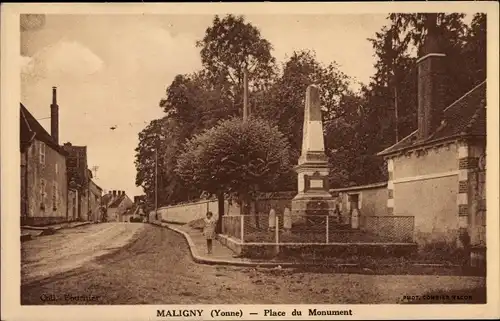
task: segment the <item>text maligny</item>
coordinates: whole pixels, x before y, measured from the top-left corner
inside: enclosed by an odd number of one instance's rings
[[[204,309],[185,309],[165,310],[157,310],[157,317],[186,318],[208,316],[208,313],[212,318],[229,317],[237,317],[242,318],[244,314],[242,310],[232,310],[214,309],[204,312]],[[352,309],[342,310],[329,310],[307,309],[304,311],[293,309],[293,311],[289,312],[271,309],[265,309],[259,313],[255,310],[247,314],[253,316],[274,317],[297,316],[338,316],[352,316],[353,314]]]

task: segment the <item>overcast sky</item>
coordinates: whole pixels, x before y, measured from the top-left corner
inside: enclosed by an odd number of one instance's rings
[[[51,86],[58,86],[58,101],[60,108],[60,144],[68,141],[75,145],[88,145],[88,167],[99,166],[96,182],[105,190],[125,190],[131,197],[142,193],[142,189],[135,186],[134,150],[138,143],[138,134],[151,120],[163,116],[157,102],[164,96],[166,88],[177,74],[191,73],[201,67],[199,52],[194,43],[201,38],[213,19],[213,15],[47,15],[43,27],[35,22],[28,24],[32,28],[21,33],[22,74],[22,95],[21,100],[37,119],[50,116]],[[315,50],[319,60],[326,64],[336,61],[344,73],[366,83],[374,72],[373,50],[367,38],[372,37],[385,23],[385,15],[269,15],[251,16],[246,19],[260,29],[262,36],[271,42],[274,47],[274,55],[280,63],[295,50],[308,49]],[[50,119],[39,120],[50,133]],[[110,126],[117,126],[115,131],[110,130]]]

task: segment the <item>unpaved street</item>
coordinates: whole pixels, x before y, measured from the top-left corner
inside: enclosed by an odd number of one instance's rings
[[[101,224],[93,224],[71,229],[61,229],[58,233],[51,236],[40,237],[35,240],[22,243],[21,252],[22,268],[21,266],[22,280],[22,284],[35,280],[75,269],[92,260],[96,257],[100,256],[120,248],[129,242],[135,234],[145,227],[141,224],[133,224],[103,223]]]
[[[130,223],[110,223],[88,227],[89,231],[82,228],[80,235],[68,230],[65,236],[57,235],[43,237],[26,243],[24,259],[32,262],[23,266],[25,270],[29,266],[39,270],[54,266],[51,262],[57,262],[58,266],[69,263],[65,258],[77,258],[80,266],[63,273],[56,269],[49,269],[50,276],[44,279],[27,282],[22,286],[22,304],[227,304],[299,304],[370,303],[397,303],[405,295],[421,295],[433,291],[451,291],[470,296],[472,289],[484,288],[485,280],[481,277],[439,276],[423,275],[370,275],[299,272],[286,269],[278,270],[202,265],[193,263],[185,240],[179,235],[167,229],[151,225]],[[121,248],[92,260],[88,260],[105,250],[123,245]],[[41,258],[49,252],[55,254],[56,258]],[[75,251],[75,245],[85,253]],[[86,296],[86,299],[74,299],[79,296]],[[66,246],[68,242],[73,242],[71,247]],[[128,237],[129,243],[123,246]],[[33,262],[38,257],[39,263]]]

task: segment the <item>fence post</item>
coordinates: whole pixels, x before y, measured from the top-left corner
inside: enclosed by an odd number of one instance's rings
[[[275,218],[276,225],[275,228],[275,236],[276,250],[276,254],[278,254],[280,249],[279,248],[279,218],[277,215]]]
[[[328,245],[329,241],[329,215],[327,215],[326,218],[326,242]]]
[[[240,231],[241,243],[244,243],[244,215],[240,215]]]

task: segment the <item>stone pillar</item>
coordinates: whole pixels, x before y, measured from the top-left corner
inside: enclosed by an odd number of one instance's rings
[[[470,235],[469,226],[470,222],[469,209],[469,174],[471,170],[477,166],[477,158],[469,157],[469,148],[465,142],[461,142],[458,146],[459,178],[459,182],[457,198],[458,225],[459,231],[458,240],[457,244],[459,247],[468,246],[470,241]]]
[[[393,180],[394,164],[394,159],[390,158],[388,159],[387,160],[388,178],[387,193],[388,191],[387,208],[387,214],[389,215],[393,215],[394,213],[394,184]]]
[[[276,214],[274,209],[271,209],[269,213],[269,219],[268,223],[269,227],[270,230],[274,230],[275,227],[276,229]]]
[[[328,181],[329,167],[327,158],[325,153],[322,120],[322,116],[319,91],[318,87],[314,85],[310,85],[307,89],[306,94],[306,100],[304,112],[302,151],[295,170],[298,176],[298,193],[292,201],[292,206],[291,213],[294,221],[297,221],[297,217],[307,215],[326,215],[333,214],[335,203],[334,199],[328,191]]]

